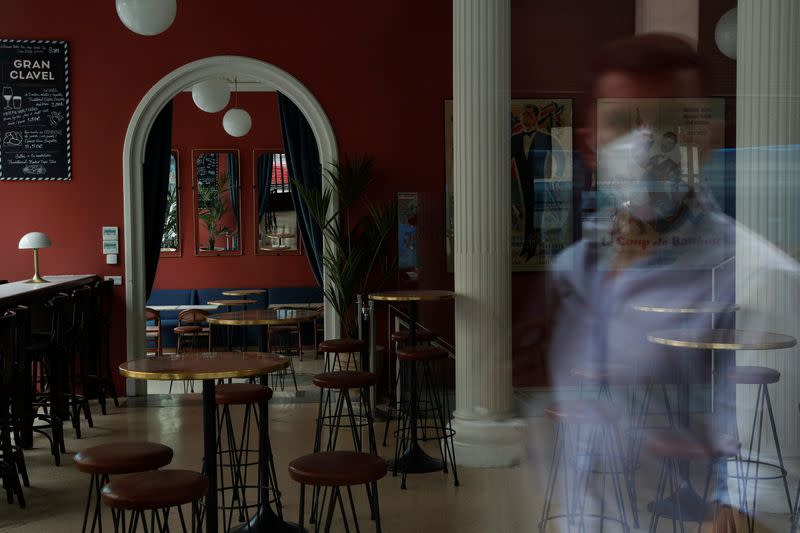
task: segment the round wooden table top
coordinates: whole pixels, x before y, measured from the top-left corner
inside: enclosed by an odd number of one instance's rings
[[[120,374],[128,378],[150,380],[181,380],[194,379],[198,380],[232,378],[245,378],[259,376],[285,369],[289,364],[288,358],[264,352],[206,352],[204,353],[193,353],[142,359],[122,363],[119,367]]]
[[[397,291],[388,291],[369,294],[369,299],[377,301],[411,302],[412,301],[444,301],[454,299],[455,295],[454,291],[438,290],[401,290]]]
[[[206,318],[209,324],[220,325],[246,326],[269,325],[294,324],[315,319],[319,317],[318,311],[295,309],[259,309],[257,310],[239,311],[210,315]]]
[[[639,311],[654,313],[687,314],[712,314],[734,312],[740,310],[740,306],[734,303],[714,302],[699,302],[686,305],[679,304],[663,305],[639,304],[633,304],[632,308]]]
[[[236,290],[224,291],[221,293],[225,296],[244,296],[264,294],[267,292],[266,289],[242,289],[240,290]]]
[[[651,332],[647,336],[648,340],[654,343],[668,346],[689,348],[729,350],[766,350],[783,349],[793,347],[797,342],[795,338],[791,336],[777,333],[743,330],[721,329],[675,329]]]
[[[211,305],[226,306],[234,306],[249,305],[257,303],[257,301],[252,299],[218,299],[206,302]]]

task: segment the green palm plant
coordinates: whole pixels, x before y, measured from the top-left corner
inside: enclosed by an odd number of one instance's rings
[[[217,236],[227,233],[231,230],[222,224],[222,219],[228,210],[228,206],[224,199],[222,193],[229,190],[229,183],[230,179],[227,174],[221,174],[217,180],[217,187],[202,186],[198,188],[198,194],[200,201],[200,205],[204,206],[198,216],[206,228],[208,235],[208,250],[214,251]]]
[[[328,283],[323,288],[326,300],[333,306],[341,320],[344,331],[350,336],[356,336],[358,325],[357,311],[355,304],[357,296],[367,297],[368,292],[380,289],[397,269],[397,258],[387,250],[389,238],[396,225],[397,213],[395,202],[379,203],[366,199],[365,190],[374,179],[373,159],[363,156],[356,156],[351,159],[345,156],[344,161],[324,170],[323,177],[329,186],[323,190],[310,188],[292,179],[293,185],[306,203],[313,219],[319,226],[327,242],[323,252],[323,265],[328,277]],[[332,200],[334,192],[339,199],[338,207],[334,208]]]
[[[167,198],[167,205],[165,217],[164,228],[162,235],[162,240],[161,249],[169,251],[176,250],[178,245],[178,201],[176,188],[172,188],[168,191]]]

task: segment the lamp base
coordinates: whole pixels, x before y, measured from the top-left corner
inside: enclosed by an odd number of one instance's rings
[[[26,281],[25,283],[33,283],[37,284],[42,283],[50,283],[49,281],[44,279],[37,274],[31,279]]]

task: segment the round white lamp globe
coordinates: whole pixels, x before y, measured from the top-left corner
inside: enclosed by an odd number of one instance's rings
[[[715,41],[720,51],[726,56],[732,59],[736,59],[737,55],[737,8],[732,8],[720,17],[715,28]]]
[[[228,134],[234,137],[241,137],[245,135],[250,131],[252,124],[251,118],[248,112],[240,108],[232,108],[226,112],[223,118],[223,128]]]
[[[177,9],[176,0],[116,0],[116,9],[119,17],[125,26],[137,34],[148,36],[156,35],[165,31],[174,21]]]
[[[203,111],[210,113],[215,113],[221,111],[228,105],[230,98],[230,89],[227,81],[220,79],[209,79],[198,83],[192,87],[192,98],[196,106]]]

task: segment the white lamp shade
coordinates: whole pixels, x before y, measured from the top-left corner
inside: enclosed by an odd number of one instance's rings
[[[245,135],[250,131],[252,124],[251,118],[248,112],[240,108],[232,108],[226,112],[223,118],[223,128],[228,134],[234,137],[241,137]]]
[[[177,9],[176,0],[116,0],[116,8],[119,18],[127,28],[138,34],[148,36],[156,35],[168,29],[175,19]]]
[[[20,239],[18,246],[19,249],[34,249],[47,248],[51,246],[51,240],[46,234],[39,232],[29,232]]]
[[[230,98],[230,89],[227,81],[220,79],[210,79],[195,84],[192,88],[192,98],[196,106],[203,111],[210,113],[215,113],[221,111],[228,105]]]
[[[720,17],[715,28],[715,41],[720,51],[726,56],[732,59],[736,59],[737,55],[737,8],[732,8]]]

